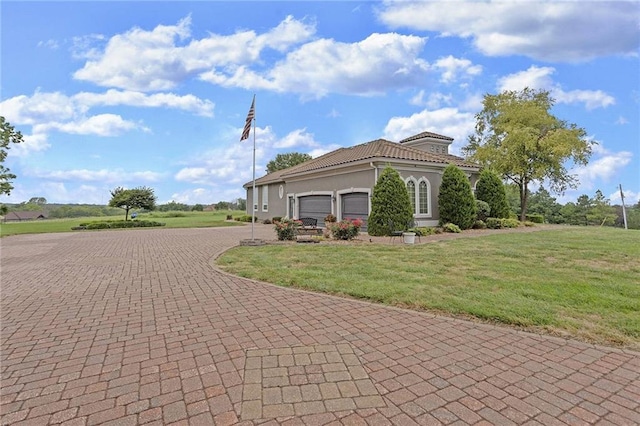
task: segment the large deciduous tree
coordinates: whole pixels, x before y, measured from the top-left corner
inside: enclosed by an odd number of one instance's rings
[[[367,232],[371,235],[378,236],[389,235],[393,231],[407,229],[407,224],[413,220],[413,213],[408,191],[398,172],[389,166],[388,166],[381,172],[373,191],[371,202],[371,210],[367,224]],[[391,229],[392,224],[395,229]]]
[[[156,197],[152,188],[144,187],[140,187],[131,189],[125,189],[121,187],[116,188],[110,192],[112,197],[108,206],[121,208],[125,210],[125,220],[128,220],[128,217],[130,209],[135,208],[150,210],[154,210],[156,205]]]
[[[476,115],[475,134],[470,136],[467,145],[462,149],[465,156],[495,171],[519,187],[520,197],[520,218],[523,222],[526,218],[529,183],[548,181],[551,190],[561,194],[568,188],[576,188],[577,178],[568,172],[566,165],[569,161],[581,165],[587,164],[591,151],[592,143],[586,139],[586,131],[576,125],[559,119],[549,112],[555,103],[548,91],[525,88],[521,91],[506,91],[496,95],[486,94],[483,101],[483,110]]]
[[[10,172],[10,170],[3,165],[8,153],[7,151],[10,149],[10,144],[23,142],[23,137],[21,132],[17,131],[7,122],[3,116],[0,116],[0,133],[1,131],[0,140],[0,195],[3,194],[9,195],[13,189],[12,181],[16,179],[16,175]]]
[[[313,158],[310,155],[305,153],[291,152],[293,153],[277,154],[275,158],[267,163],[267,173],[271,173],[276,171],[285,169],[303,163]]]

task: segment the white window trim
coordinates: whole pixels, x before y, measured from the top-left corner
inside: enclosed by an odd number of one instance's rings
[[[413,176],[409,176],[408,178],[404,179],[405,185],[405,189],[408,182],[411,181],[415,184],[415,201],[414,218],[419,219],[431,218],[433,213],[431,199],[432,192],[431,191],[431,186],[430,182],[427,178],[423,176],[417,179]],[[420,205],[420,190],[419,190],[421,182],[425,182],[427,186],[427,205],[428,213],[419,213]]]

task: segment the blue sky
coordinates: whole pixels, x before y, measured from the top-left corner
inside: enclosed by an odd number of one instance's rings
[[[51,203],[107,203],[113,187],[153,187],[160,203],[171,201],[206,204],[246,197],[241,185],[252,178],[252,141],[238,142],[252,98],[256,94],[256,175],[263,175],[267,162],[280,152],[304,152],[316,156],[342,146],[350,146],[382,137],[394,141],[426,130],[455,138],[451,151],[457,154],[474,128],[474,114],[480,111],[483,94],[530,87],[549,90],[557,102],[552,113],[583,128],[597,144],[587,167],[570,167],[580,180],[579,187],[558,197],[560,202],[573,201],[581,194],[593,195],[597,189],[619,204],[618,184],[622,184],[628,204],[640,200],[640,2],[493,2],[338,2],[153,1],[135,2],[1,2],[1,36],[0,114],[24,134],[25,143],[12,146],[4,165],[17,175],[11,196],[0,196],[0,202],[16,203],[43,196]]]

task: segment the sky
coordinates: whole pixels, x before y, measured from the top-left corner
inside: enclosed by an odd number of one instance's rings
[[[239,1],[43,2],[3,0],[0,4],[1,25],[0,114],[24,135],[24,143],[12,145],[4,165],[17,175],[11,196],[0,196],[0,202],[18,203],[42,196],[50,203],[108,204],[112,188],[153,187],[158,203],[209,204],[246,197],[242,184],[252,180],[253,139],[239,141],[252,98],[256,98],[255,163],[257,178],[265,174],[266,164],[279,153],[298,152],[316,155],[381,138],[396,141],[427,130],[454,138],[450,153],[458,154],[474,130],[475,116],[482,108],[483,95],[527,88],[548,90],[556,102],[551,113],[586,130],[589,140],[595,143],[588,166],[566,165],[579,180],[578,187],[556,196],[562,204],[599,190],[614,203],[620,203],[619,184],[623,186],[626,205],[640,201],[640,2],[616,1],[429,1],[425,2],[321,1]]]

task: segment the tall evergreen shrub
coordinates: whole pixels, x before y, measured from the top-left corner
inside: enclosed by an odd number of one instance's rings
[[[406,229],[407,224],[413,217],[413,213],[407,189],[398,172],[388,165],[381,173],[375,186],[373,191],[371,203],[371,212],[368,219],[368,234],[375,236],[384,236],[390,233],[389,223],[392,222],[397,230],[402,229]]]
[[[445,168],[443,175],[438,198],[438,202],[441,225],[452,223],[463,229],[468,229],[472,227],[476,218],[476,204],[469,180],[463,171],[451,163],[450,165]]]
[[[476,198],[489,204],[491,213],[491,217],[502,218],[509,218],[510,207],[508,202],[504,185],[498,175],[494,172],[488,169],[482,169],[479,179],[476,185]]]

